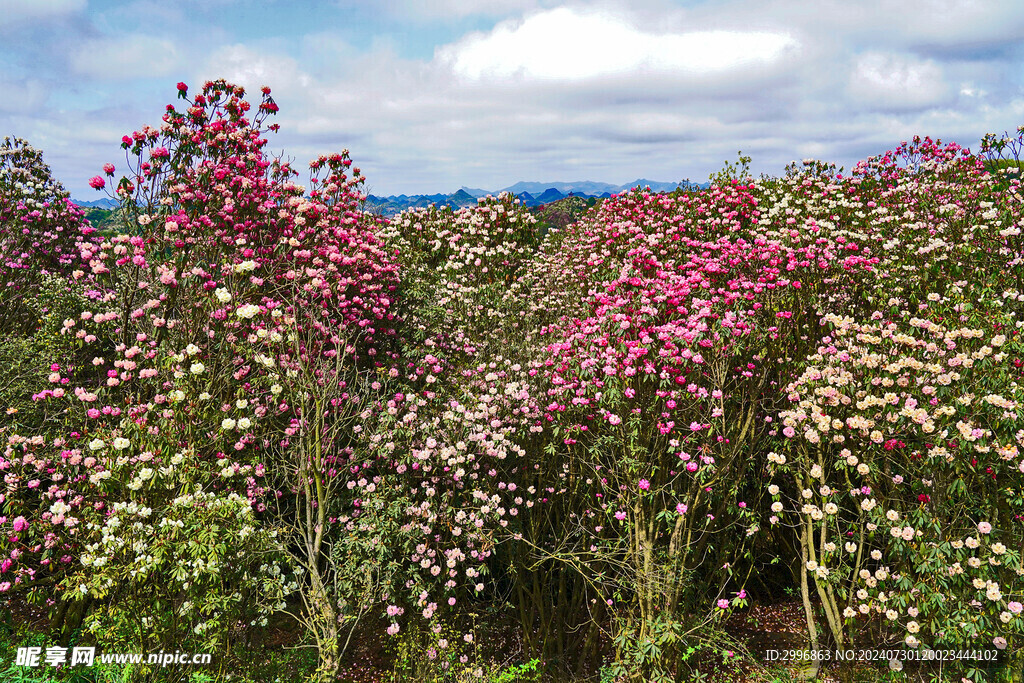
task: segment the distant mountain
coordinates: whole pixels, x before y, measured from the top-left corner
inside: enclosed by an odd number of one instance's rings
[[[441,194],[421,195],[401,195],[381,197],[374,195],[368,195],[365,204],[365,209],[372,212],[378,212],[386,216],[392,216],[410,208],[426,208],[432,205],[437,206],[449,206],[455,209],[477,205],[477,198],[463,188],[450,195]]]
[[[678,188],[681,183],[652,181],[643,178],[621,185],[590,181],[557,182],[549,183],[522,181],[498,191],[492,191],[464,186],[452,194],[409,195],[404,194],[387,196],[368,195],[365,205],[367,210],[381,213],[386,216],[392,216],[411,208],[425,208],[429,206],[449,206],[455,209],[476,205],[479,198],[489,195],[495,196],[503,192],[511,192],[529,209],[559,201],[569,196],[606,198],[637,187],[650,187],[653,192],[669,192]],[[708,184],[691,183],[691,187],[707,188]]]
[[[525,191],[515,195],[515,197],[519,199],[523,206],[530,208],[534,207],[539,205],[539,202],[528,192]]]
[[[677,182],[661,182],[641,178],[632,182],[619,185],[601,182],[589,181],[555,182],[536,182],[522,181],[501,190],[510,192],[518,196],[523,192],[528,192],[535,196],[550,188],[554,188],[565,196],[571,193],[586,196],[597,196],[606,192],[612,195],[638,187],[650,187],[653,192],[669,192],[674,190],[681,184]],[[706,183],[700,187],[707,187]]]
[[[539,204],[545,204],[563,199],[565,195],[557,189],[553,187],[550,187],[543,191],[540,195],[535,198]]]
[[[108,198],[91,201],[86,201],[74,199],[72,198],[72,202],[79,207],[88,208],[99,208],[108,210],[113,209],[118,207],[118,202]]]
[[[604,191],[615,192],[617,186],[607,183],[588,181],[558,182],[533,182],[522,181],[501,190],[510,192],[518,196],[523,192],[528,192],[535,196],[550,188],[554,189],[564,194],[571,192],[581,194],[594,195]]]
[[[446,199],[446,203],[460,207],[476,205],[477,203],[477,196],[470,193],[465,190],[460,188],[457,192],[451,195]]]
[[[524,206],[531,209],[562,200],[567,197],[553,188],[549,188],[535,196],[526,191],[515,195]]]

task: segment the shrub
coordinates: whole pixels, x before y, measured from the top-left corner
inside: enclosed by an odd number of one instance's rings
[[[78,245],[95,231],[85,222],[83,212],[71,202],[62,185],[53,178],[39,151],[23,139],[5,137],[0,148],[0,252],[4,255],[0,271],[0,326],[8,333],[29,334],[35,330],[37,319],[32,309],[32,300],[38,295],[41,282],[49,275],[66,275],[77,263],[79,254]]]

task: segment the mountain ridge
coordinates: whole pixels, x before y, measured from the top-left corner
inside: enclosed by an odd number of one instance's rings
[[[510,192],[531,208],[561,200],[569,196],[603,199],[637,187],[648,187],[655,192],[670,192],[681,186],[683,182],[661,182],[640,178],[632,182],[619,185],[595,181],[561,181],[549,182],[521,181],[501,189],[492,191],[464,186],[450,194],[410,195],[405,194],[382,196],[371,194],[367,195],[366,208],[390,216],[409,208],[424,208],[432,204],[438,206],[447,205],[456,209],[476,205],[478,199],[490,195],[495,196],[503,192]],[[688,187],[706,189],[710,183],[691,183]]]
[[[87,201],[71,198],[72,203],[83,208],[98,208],[108,210],[110,210],[118,207],[118,202],[109,198],[102,198],[98,200]]]
[[[489,195],[496,196],[502,192],[510,192],[519,198],[526,206],[531,208],[561,200],[569,196],[588,198],[606,198],[637,187],[648,187],[654,192],[670,192],[681,186],[682,182],[662,182],[639,178],[632,182],[619,185],[591,180],[545,182],[521,181],[501,189],[492,191],[464,186],[449,194],[441,193],[409,195],[403,194],[382,196],[367,194],[365,208],[390,217],[409,208],[425,208],[431,205],[440,206],[447,205],[455,209],[476,205],[479,199]],[[83,208],[115,209],[118,203],[108,198],[90,201],[72,198],[72,202]],[[709,183],[690,183],[689,186],[702,189],[708,187]]]

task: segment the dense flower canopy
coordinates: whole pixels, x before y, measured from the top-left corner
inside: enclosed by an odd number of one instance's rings
[[[265,152],[277,107],[267,88],[253,107],[239,86],[214,80],[192,96],[183,82],[159,125],[123,136],[124,164],[106,163],[89,184],[119,200],[119,227],[99,233],[87,224],[27,142],[7,140],[0,154],[0,241],[5,255],[0,320],[16,332],[13,354],[37,366],[3,391],[0,594],[50,601],[56,630],[77,631],[105,646],[222,647],[241,623],[254,630],[286,614],[318,651],[317,677],[332,680],[355,633],[392,638],[396,675],[436,681],[464,672],[483,678],[488,653],[478,631],[514,622],[522,648],[554,672],[598,673],[589,663],[603,659],[608,680],[680,680],[712,659],[723,677],[739,671],[723,622],[729,614],[789,586],[801,594],[812,647],[869,646],[876,637],[909,649],[985,642],[1007,673],[1021,662],[1024,513],[1024,267],[1024,207],[1017,167],[925,138],[858,164],[849,175],[818,161],[792,165],[781,178],[718,177],[708,190],[659,194],[641,189],[611,197],[570,225],[549,229],[511,195],[483,198],[475,207],[414,209],[387,221],[363,211],[362,176],[346,150],[313,159],[305,186],[294,168]],[[977,681],[995,674],[960,662],[958,672]]]

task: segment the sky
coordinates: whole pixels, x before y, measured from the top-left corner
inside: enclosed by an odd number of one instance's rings
[[[119,138],[147,124],[157,126],[166,104],[175,102],[177,81],[185,81],[195,93],[207,79],[226,78],[253,93],[268,85],[280,109],[268,149],[301,165],[320,154],[347,149],[368,180],[364,191],[380,195],[452,192],[461,186],[495,190],[520,181],[704,181],[740,151],[752,157],[751,171],[779,176],[790,161],[814,157],[850,168],[859,159],[889,150],[917,134],[976,148],[983,134],[1015,130],[1024,123],[1024,5],[1018,0],[754,0],[561,2],[544,0],[176,0],[0,0],[0,135],[20,136],[42,151],[55,176],[79,199],[101,198],[86,182],[106,163],[124,159]]]

